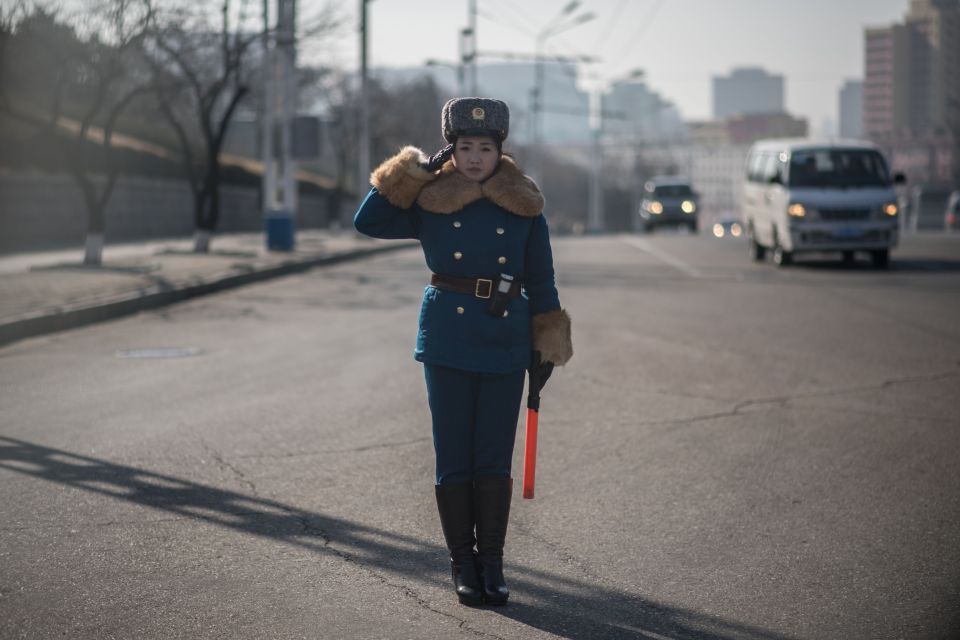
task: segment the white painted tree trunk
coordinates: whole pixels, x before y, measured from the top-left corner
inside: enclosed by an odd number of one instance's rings
[[[210,249],[210,244],[212,236],[211,232],[207,230],[197,229],[194,236],[194,251],[197,253],[208,253]]]
[[[89,233],[86,235],[84,262],[85,265],[100,266],[102,263],[102,255],[104,243],[104,236],[100,233]]]

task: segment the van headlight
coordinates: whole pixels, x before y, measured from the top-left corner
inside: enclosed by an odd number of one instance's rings
[[[888,216],[893,217],[898,215],[899,210],[897,204],[893,202],[889,202],[882,206],[882,211]]]
[[[787,212],[791,217],[796,218],[801,218],[805,217],[806,213],[806,209],[803,204],[797,203],[792,203],[787,207]]]
[[[658,215],[662,214],[663,210],[663,205],[658,201],[652,201],[647,204],[647,210],[654,215]]]
[[[684,200],[681,205],[681,209],[684,213],[691,214],[696,211],[696,204],[692,201],[688,200]]]

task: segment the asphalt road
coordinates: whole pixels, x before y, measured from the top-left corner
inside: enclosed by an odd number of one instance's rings
[[[430,430],[421,367],[411,359],[420,294],[427,273],[416,250],[291,276],[108,323],[21,342],[0,350],[0,638],[633,638],[719,640],[958,638],[960,628],[960,239],[925,237],[904,241],[887,272],[820,258],[785,269],[749,262],[744,242],[659,233],[641,237],[592,237],[554,241],[562,300],[574,319],[575,358],[546,385],[541,414],[537,499],[515,501],[506,552],[511,601],[504,609],[460,607],[452,594],[433,497]],[[522,422],[514,462],[520,476]]]

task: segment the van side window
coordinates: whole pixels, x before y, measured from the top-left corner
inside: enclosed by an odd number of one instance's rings
[[[762,168],[761,182],[768,184],[771,180],[778,172],[780,163],[777,154],[771,154],[765,154],[764,161]],[[782,172],[780,172],[781,178],[782,176]]]
[[[760,152],[754,152],[749,159],[747,169],[747,179],[752,182],[762,182],[763,168],[767,154]]]

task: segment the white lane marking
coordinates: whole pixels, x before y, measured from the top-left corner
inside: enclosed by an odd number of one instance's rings
[[[642,238],[631,236],[621,236],[622,241],[649,254],[688,275],[695,278],[702,278],[703,274],[697,269],[683,261],[655,247],[649,242]]]

